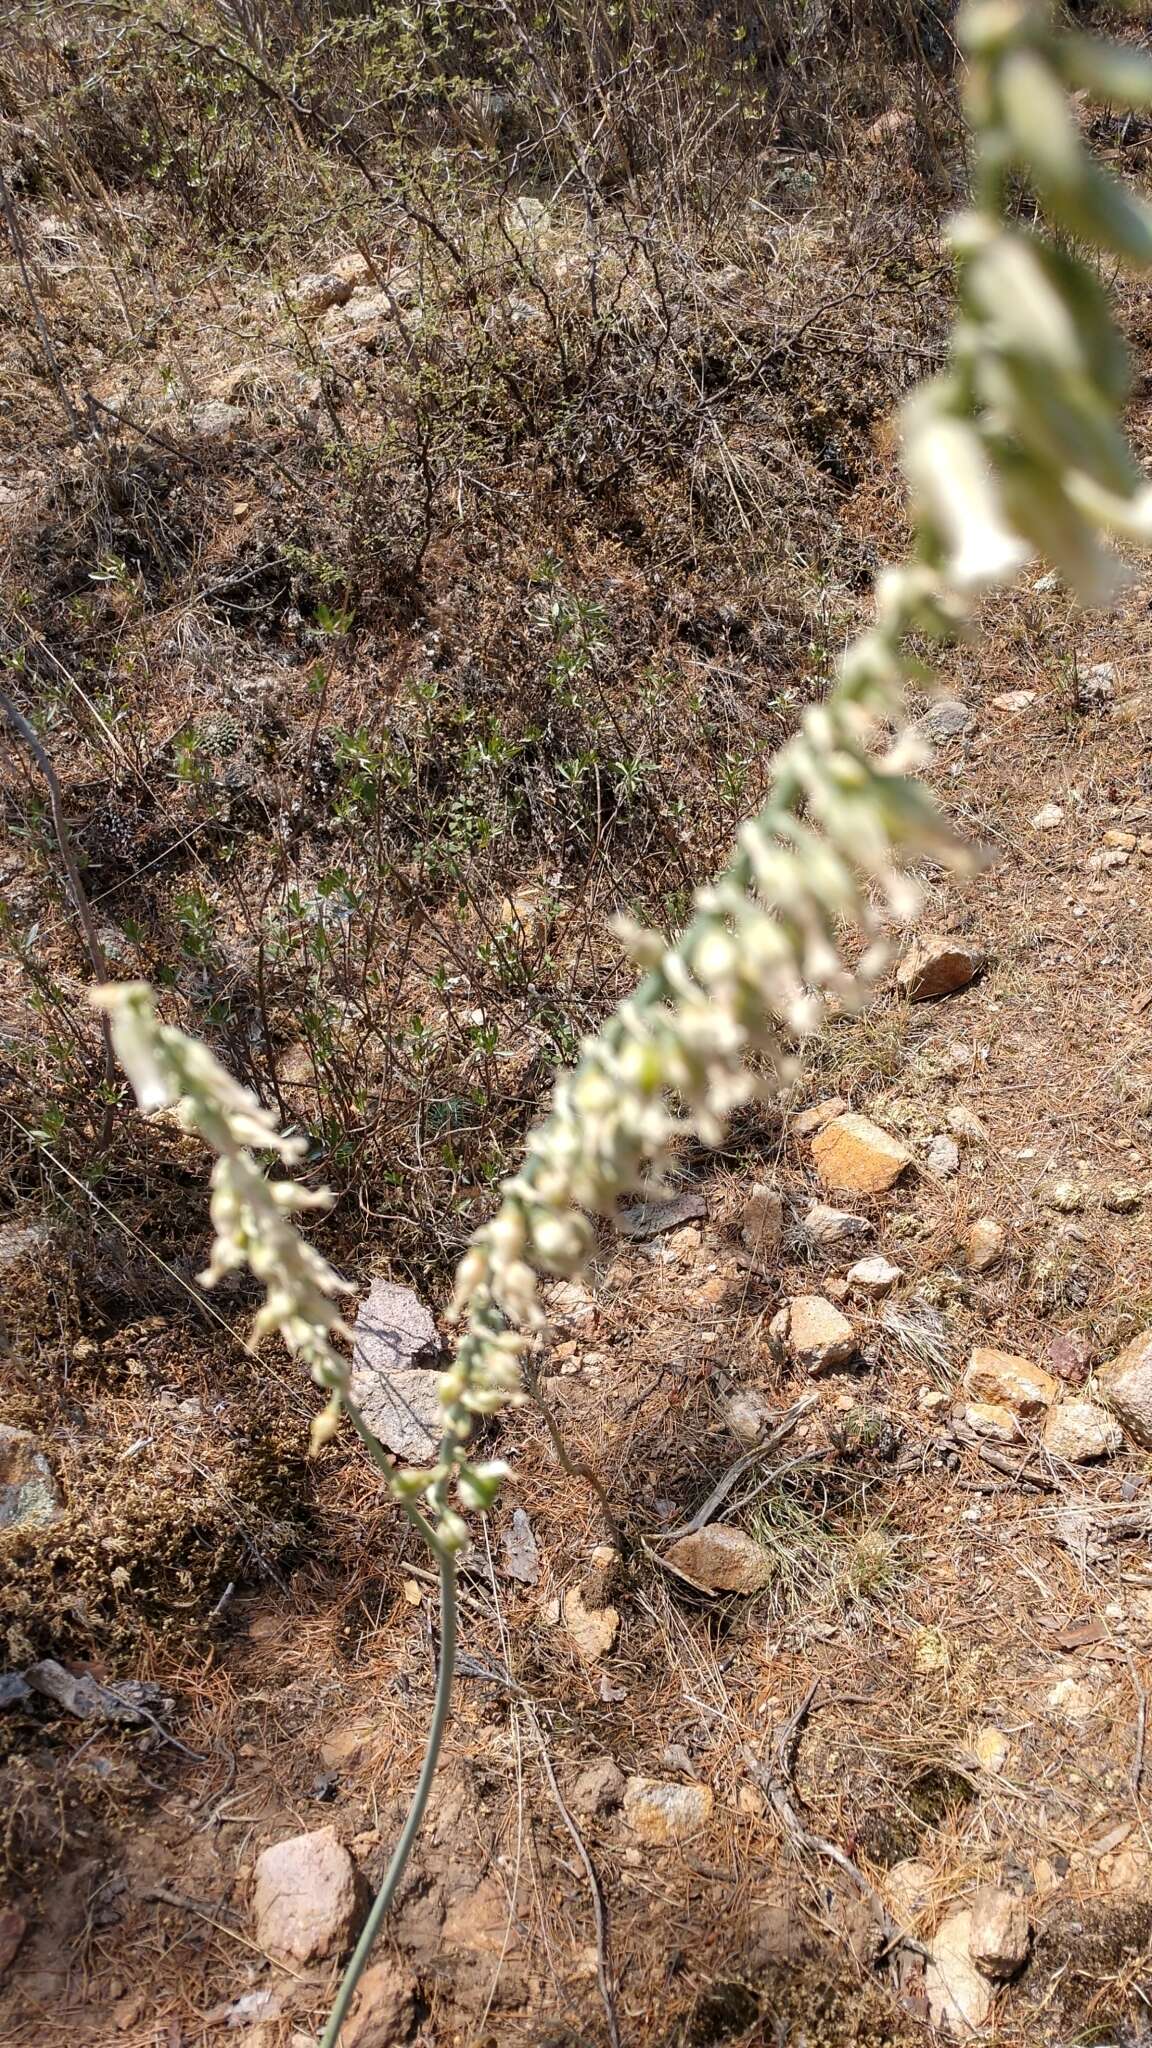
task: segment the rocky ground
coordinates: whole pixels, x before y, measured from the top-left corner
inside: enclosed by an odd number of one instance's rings
[[[710,2043],[1139,2042],[1152,1989],[1152,1870],[1146,1746],[1152,1643],[1152,1263],[1152,987],[1149,576],[1139,565],[1114,613],[1082,619],[1038,572],[980,645],[948,659],[943,698],[921,707],[941,802],[986,860],[966,881],[930,871],[917,930],[893,933],[895,972],[862,1017],[839,1019],[813,1048],[782,1110],[743,1118],[719,1154],[684,1153],[672,1192],[621,1217],[584,1284],[555,1287],[539,1396],[498,1430],[516,1476],[467,1564],[457,1705],[427,1829],[346,2036],[347,2048],[482,2042],[709,2048]],[[28,1149],[10,1173],[2,1249],[11,1364],[0,1444],[6,1900],[0,1912],[0,2025],[5,2042],[97,2048],[310,2048],[418,1768],[436,1664],[435,1579],[352,1450],[304,1464],[311,1398],[284,1361],[243,1352],[244,1301],[187,1307],[202,1231],[203,1169],[167,1127],[101,1180],[15,1089],[5,1097]],[[268,477],[334,405],[370,403],[379,356],[421,311],[415,284],[341,251],[290,294],[293,320],[219,286],[199,354],[188,310],[179,377],[81,325],[83,263],[65,235],[56,256],[96,400],[217,461],[209,581],[277,511]],[[96,603],[119,606],[131,688],[172,745],[226,645],[234,720],[259,668],[286,732],[370,693],[365,641],[320,685],[304,637],[256,650],[238,627],[166,598],[141,629],[107,565]],[[360,1391],[398,1453],[420,1455],[444,1288],[412,1292],[414,1209],[371,1183],[340,1247],[358,1287]],[[756,688],[761,741],[807,684],[772,636],[708,644],[692,686]],[[890,448],[868,424],[869,457],[837,500],[842,561],[868,562],[898,545]],[[5,881],[16,911],[55,945],[69,915],[42,841],[29,858],[23,788],[9,810]],[[579,534],[581,572],[626,622],[651,580],[622,540]],[[60,1204],[69,1173],[128,1229],[136,1266],[63,1236]],[[128,971],[153,964],[104,841],[91,841],[108,870],[105,937]],[[12,457],[13,559],[27,566],[28,506],[76,457],[31,462]],[[242,730],[226,829],[273,835],[282,811],[241,815],[274,766],[253,770]],[[307,1118],[324,1075],[277,1018],[287,1102]],[[8,1043],[28,1040],[29,953],[13,947],[4,984]],[[72,954],[39,999],[61,1041],[88,968]],[[439,1220],[440,1275],[488,1193],[460,1176],[460,1211]],[[94,740],[69,773],[70,801],[89,821],[105,801]],[[822,592],[829,643],[863,603],[840,582]],[[532,1100],[519,1044],[482,1071]],[[727,833],[708,762],[691,784],[719,844]],[[181,832],[204,832],[201,779],[174,795]],[[602,931],[579,987],[590,1012],[605,996]],[[215,971],[236,1007],[249,988],[239,950]],[[1133,407],[1137,442],[1152,439],[1147,383]],[[228,867],[214,838],[198,838],[198,870]],[[206,968],[201,1015],[228,1015]],[[1125,306],[1143,370],[1144,304]],[[405,646],[431,645],[428,618],[411,618]],[[683,603],[701,624],[708,569]],[[826,470],[804,502],[819,526]],[[273,592],[284,634],[305,633]],[[173,537],[156,500],[156,551]]]

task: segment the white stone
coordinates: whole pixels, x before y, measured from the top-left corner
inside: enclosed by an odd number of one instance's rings
[[[965,1910],[952,1914],[942,1923],[933,1940],[925,1976],[925,1990],[931,2023],[962,2039],[983,2028],[991,2016],[993,1997],[992,1987],[976,1966],[970,1954],[971,1913]]]
[[[260,1947],[283,1962],[308,1964],[344,1953],[354,1937],[363,1914],[363,1892],[353,1861],[330,1827],[284,1840],[262,1852],[255,1865],[253,1903],[256,1939]]]
[[[1057,830],[1064,821],[1064,811],[1056,802],[1049,801],[1031,818],[1031,825],[1034,830],[1045,833]]]
[[[931,1140],[925,1156],[925,1169],[937,1179],[948,1179],[958,1173],[960,1165],[959,1149],[954,1138],[940,1133]]]
[[[903,1276],[902,1269],[890,1262],[880,1254],[859,1260],[849,1269],[846,1278],[850,1286],[860,1293],[870,1298],[881,1298],[890,1292]]]
[[[1124,1447],[1124,1432],[1112,1415],[1102,1406],[1087,1400],[1065,1400],[1052,1407],[1046,1420],[1042,1440],[1044,1448],[1052,1455],[1077,1463],[1109,1456]]]

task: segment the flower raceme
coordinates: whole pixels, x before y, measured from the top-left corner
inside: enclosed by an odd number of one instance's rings
[[[879,577],[873,624],[845,651],[832,689],[776,757],[767,804],[741,828],[730,867],[696,897],[692,921],[675,942],[626,922],[617,930],[644,979],[556,1082],[551,1106],[490,1221],[477,1231],[458,1271],[453,1313],[464,1324],[453,1364],[441,1379],[444,1433],[432,1470],[388,1473],[394,1495],[451,1552],[468,1540],[458,1509],[490,1505],[504,1467],[469,1464],[466,1447],[475,1421],[519,1397],[521,1357],[545,1328],[538,1278],[578,1274],[595,1244],[593,1220],[645,1185],[679,1133],[716,1141],[736,1106],[787,1084],[798,1041],[819,1028],[828,1002],[851,1006],[885,963],[884,921],[911,917],[919,900],[907,864],[930,857],[956,865],[968,859],[914,774],[925,753],[905,712],[908,686],[931,684],[921,647],[972,635],[975,607],[1038,557],[1051,563],[1082,602],[1107,599],[1122,572],[1108,539],[1152,540],[1152,491],[1130,454],[1119,419],[1127,387],[1126,359],[1091,259],[1102,255],[1152,265],[1152,212],[1088,157],[1068,100],[1074,90],[1121,107],[1152,106],[1152,57],[1064,30],[1043,0],[972,0],[957,23],[967,62],[965,96],[974,145],[973,203],[950,223],[960,305],[946,367],[905,404],[902,453],[918,540],[914,560]],[[343,1328],[333,1302],[345,1285],[297,1233],[293,1216],[330,1198],[263,1175],[251,1151],[268,1149],[292,1166],[303,1148],[193,1040],[159,1022],[150,990],[137,984],[96,991],[143,1109],[172,1103],[215,1151],[211,1213],[216,1234],[207,1280],[246,1262],[267,1289],[256,1332],[278,1331],[332,1397],[315,1435],[327,1436],[350,1397]],[[1035,221],[1026,222],[1028,187],[1038,203]]]

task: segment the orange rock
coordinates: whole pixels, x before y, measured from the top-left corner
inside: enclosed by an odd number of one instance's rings
[[[830,1189],[860,1193],[879,1193],[888,1190],[913,1163],[912,1155],[900,1141],[864,1116],[850,1113],[834,1118],[814,1139],[812,1147],[813,1158],[822,1183]]]

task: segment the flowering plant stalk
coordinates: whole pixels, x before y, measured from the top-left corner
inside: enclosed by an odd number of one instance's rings
[[[957,865],[967,857],[912,772],[924,753],[906,718],[906,689],[931,682],[918,643],[970,637],[977,605],[1041,556],[1085,603],[1106,600],[1121,574],[1107,537],[1152,541],[1152,490],[1134,464],[1117,418],[1126,392],[1126,358],[1090,258],[1102,254],[1152,266],[1152,213],[1088,158],[1067,99],[1072,89],[1126,108],[1152,106],[1152,58],[1060,28],[1046,0],[968,0],[957,27],[967,61],[966,102],[974,143],[973,205],[950,223],[960,302],[947,366],[905,405],[903,456],[918,538],[914,560],[879,577],[874,622],[845,653],[832,689],[776,758],[768,803],[742,827],[731,866],[696,898],[692,922],[675,942],[629,924],[620,935],[645,977],[556,1083],[552,1105],[492,1218],[476,1233],[459,1269],[453,1314],[464,1324],[454,1363],[439,1381],[445,1428],[431,1470],[395,1470],[352,1401],[334,1298],[345,1285],[295,1231],[292,1216],[329,1198],[262,1175],[250,1148],[270,1149],[291,1165],[303,1150],[198,1044],[159,1022],[149,989],[138,984],[96,992],[143,1107],[174,1103],[216,1152],[211,1210],[217,1236],[206,1279],[246,1262],[268,1290],[256,1330],[277,1330],[331,1396],[313,1434],[322,1443],[345,1409],[398,1501],[439,1557],[443,1606],[440,1670],[432,1730],[412,1809],[320,2044],[332,2048],[420,1825],[448,1713],[456,1624],[455,1575],[469,1533],[460,1511],[491,1506],[506,1468],[468,1458],[473,1421],[520,1397],[519,1361],[545,1327],[538,1277],[578,1274],[594,1245],[594,1218],[643,1185],[679,1132],[715,1142],[735,1106],[787,1084],[795,1041],[818,1029],[829,999],[853,1004],[885,962],[884,916],[910,917],[919,899],[903,863],[930,855]],[[1019,220],[1027,184],[1060,240]],[[843,937],[854,931],[861,946],[853,969],[843,961]]]

